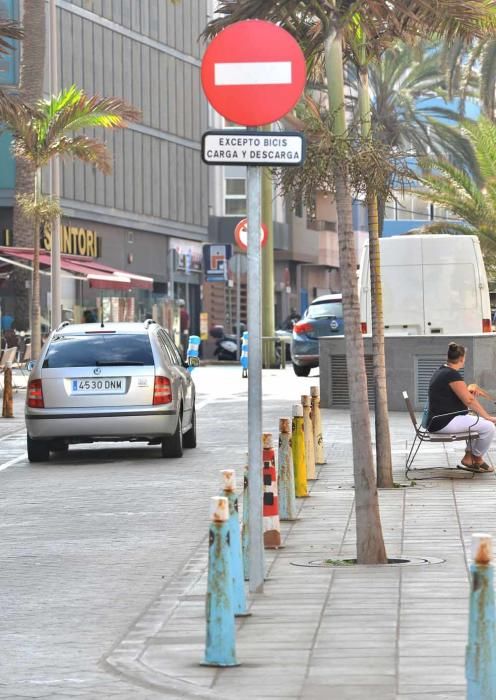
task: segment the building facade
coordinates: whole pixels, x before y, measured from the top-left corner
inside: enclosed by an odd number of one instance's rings
[[[159,320],[170,323],[171,297],[184,299],[193,330],[198,330],[201,276],[198,263],[201,258],[201,247],[208,237],[208,172],[200,157],[201,134],[207,129],[207,104],[201,89],[200,66],[203,49],[199,37],[208,20],[209,1],[205,0],[185,0],[177,5],[160,0],[56,0],[59,38],[59,81],[62,88],[74,84],[90,94],[121,97],[142,111],[142,120],[126,129],[95,134],[105,140],[113,156],[113,172],[108,177],[81,163],[65,161],[62,166],[61,203],[63,212],[62,229],[62,253],[87,257],[115,269],[122,279],[126,273],[153,278],[150,288],[135,288],[133,284],[103,289],[78,276],[64,275],[62,284],[63,308],[78,313],[84,308],[91,308],[117,319],[155,315]],[[12,228],[12,210],[15,173],[7,135],[0,138],[2,169],[0,176],[0,245],[16,247],[16,235]],[[44,277],[42,292],[42,315],[47,318],[49,307],[49,277]],[[12,312],[15,301],[9,293],[8,283],[2,287],[2,305]],[[13,16],[19,16],[18,0],[1,0]],[[43,190],[50,191],[50,172],[43,173]],[[50,235],[42,235],[42,247],[50,249]],[[50,88],[47,70],[46,92]]]

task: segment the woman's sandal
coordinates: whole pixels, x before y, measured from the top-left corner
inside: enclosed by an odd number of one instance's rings
[[[486,473],[487,470],[482,468],[482,464],[476,464],[472,462],[469,464],[464,463],[463,460],[457,466],[457,468],[467,471],[475,473]],[[488,466],[490,465],[485,465]]]
[[[479,469],[482,473],[489,473],[494,472],[494,467],[484,462],[483,462],[478,465]]]

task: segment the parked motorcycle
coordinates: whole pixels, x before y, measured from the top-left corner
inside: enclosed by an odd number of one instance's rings
[[[237,357],[238,340],[236,335],[226,334],[223,325],[215,325],[210,330],[211,337],[216,339],[216,344],[214,352],[214,356],[219,360],[236,361]]]

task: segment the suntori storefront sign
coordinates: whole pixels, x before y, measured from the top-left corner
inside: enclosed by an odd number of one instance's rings
[[[99,257],[100,253],[100,238],[95,231],[79,227],[67,226],[61,226],[61,252],[65,254],[79,255],[90,257]],[[42,244],[43,248],[48,251],[51,251],[52,235],[51,230],[46,230],[43,235]]]

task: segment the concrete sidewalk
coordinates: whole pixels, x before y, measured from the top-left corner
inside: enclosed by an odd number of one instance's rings
[[[417,558],[414,564],[379,567],[345,566],[329,567],[323,560],[355,557],[354,492],[352,487],[351,442],[348,413],[341,411],[323,411],[328,463],[322,467],[311,489],[311,498],[299,500],[300,520],[283,524],[284,549],[266,553],[267,577],[263,593],[250,598],[252,616],[238,621],[237,644],[238,668],[213,669],[200,666],[204,653],[207,546],[206,537],[186,567],[159,596],[105,660],[112,668],[137,681],[163,691],[166,697],[264,700],[270,698],[324,700],[452,700],[465,698],[464,656],[467,633],[469,583],[467,565],[471,534],[477,531],[493,532],[496,495],[494,474],[474,476],[459,470],[423,473],[444,477],[408,484],[402,475],[406,448],[414,434],[407,414],[391,414],[394,468],[399,488],[380,493],[382,522],[389,557]],[[462,450],[456,445],[422,447],[415,465],[455,467]]]

